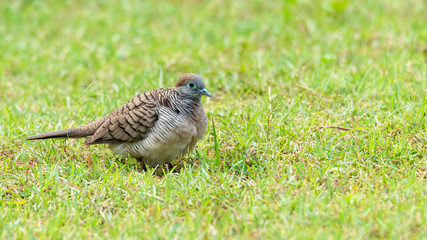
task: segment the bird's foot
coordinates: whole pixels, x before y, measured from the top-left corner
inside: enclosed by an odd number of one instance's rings
[[[139,164],[139,165],[142,170],[142,171],[147,172],[147,169],[145,164],[143,160],[141,159],[136,159]]]
[[[167,168],[169,172],[175,173],[179,173],[178,169],[171,163],[166,163]]]

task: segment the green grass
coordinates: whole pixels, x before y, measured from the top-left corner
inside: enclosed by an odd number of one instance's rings
[[[427,238],[427,150],[426,144],[427,115],[427,54],[426,2],[422,0],[402,1],[393,0],[259,1],[131,1],[16,1],[0,2],[0,238],[32,239],[121,238],[210,239],[232,238],[241,239],[331,239],[423,239]],[[172,86],[181,73],[193,72],[203,76],[214,99],[203,100],[210,124],[205,138],[199,142],[193,154],[179,161],[180,174],[164,174],[162,169],[139,172],[134,161],[121,162],[104,146],[85,147],[82,140],[26,142],[25,136],[84,124],[113,110],[138,93],[155,88]]]

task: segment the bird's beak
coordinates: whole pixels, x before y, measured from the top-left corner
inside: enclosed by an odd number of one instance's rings
[[[208,96],[208,97],[213,98],[212,94],[210,93],[205,89],[200,89],[199,92],[200,90],[201,94]]]

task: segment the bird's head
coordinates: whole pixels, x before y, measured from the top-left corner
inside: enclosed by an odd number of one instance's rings
[[[188,73],[183,75],[182,75],[175,84],[174,87],[176,87],[180,89],[180,91],[189,97],[193,99],[200,100],[203,95],[205,95],[211,98],[213,97],[205,88],[205,84],[203,80],[200,76],[193,73]]]

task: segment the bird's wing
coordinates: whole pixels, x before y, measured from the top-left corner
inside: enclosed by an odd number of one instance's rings
[[[145,93],[143,93],[135,97],[113,112],[100,119],[101,123],[93,135],[84,142],[88,145],[98,144],[131,142],[140,140],[145,138],[158,119],[158,102]]]

